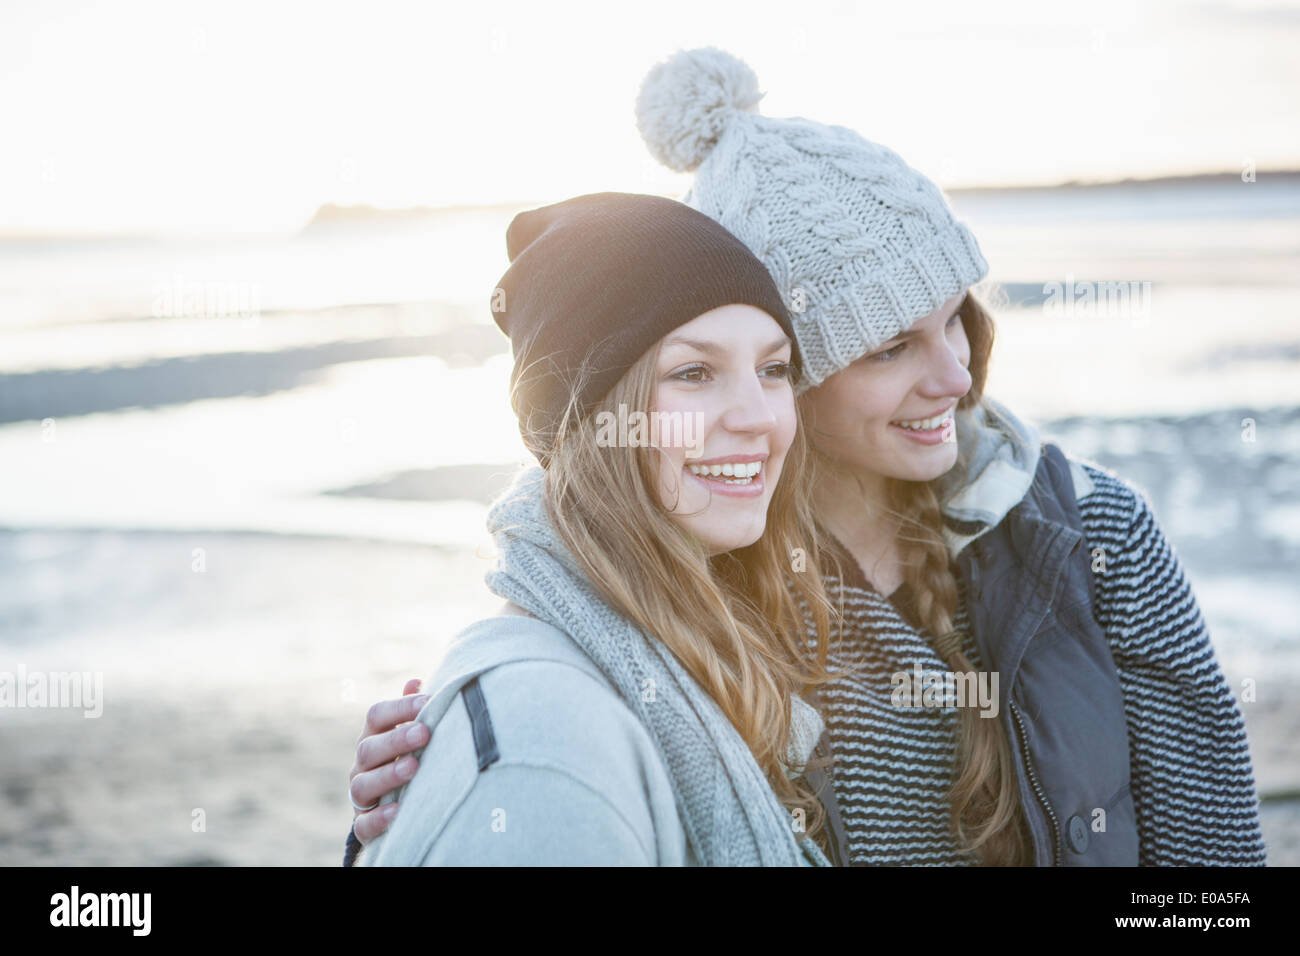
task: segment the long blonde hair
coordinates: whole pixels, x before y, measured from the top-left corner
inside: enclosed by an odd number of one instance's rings
[[[546,508],[559,536],[610,605],[664,644],[715,701],[749,747],[784,807],[802,811],[806,832],[826,845],[824,809],[804,779],[788,779],[784,762],[791,733],[791,696],[833,680],[826,663],[834,610],[827,599],[818,568],[819,552],[807,490],[810,463],[802,428],[798,428],[769,505],[765,531],[755,544],[710,558],[701,542],[676,525],[653,490],[658,486],[658,449],[651,447],[612,447],[597,441],[596,413],[616,409],[650,411],[660,348],[656,345],[638,360],[594,409],[582,414],[573,398],[555,430],[542,438],[550,454],[545,477]],[[797,555],[803,556],[799,570],[792,570]]]

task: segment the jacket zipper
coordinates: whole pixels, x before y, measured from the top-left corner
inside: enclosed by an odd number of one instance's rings
[[[1062,853],[1060,825],[1056,815],[1041,788],[1031,761],[1022,720],[1014,701],[1008,697],[1008,703],[1018,729],[1018,740],[1025,768],[1032,787],[1049,820],[1053,844],[1053,866],[1059,866]],[[978,599],[979,564],[982,558],[978,540],[972,544],[972,559],[970,563],[972,596]]]
[[[1028,776],[1032,787],[1047,815],[1051,824],[1054,850],[1053,866],[1060,866],[1059,861],[1061,857],[1061,841],[1059,824],[1056,816],[1040,787],[1029,756],[1024,729],[1018,710],[1013,700],[1008,700],[1011,712],[1016,722],[1019,732],[1019,744]]]

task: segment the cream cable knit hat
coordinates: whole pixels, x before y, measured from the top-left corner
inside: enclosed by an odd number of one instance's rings
[[[676,171],[696,171],[696,179],[683,201],[721,223],[751,249],[770,270],[791,312],[805,367],[798,391],[818,384],[886,342],[986,275],[989,268],[968,228],[958,221],[934,182],[907,166],[894,152],[844,127],[823,125],[803,118],[760,117],[755,108],[762,96],[755,73],[743,61],[714,47],[679,52],[650,70],[636,102],[637,125],[653,156]]]

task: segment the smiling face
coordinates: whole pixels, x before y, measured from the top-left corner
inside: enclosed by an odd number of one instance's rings
[[[661,427],[655,435],[658,495],[671,518],[715,554],[751,545],[763,535],[769,505],[797,427],[792,381],[792,344],[780,325],[764,311],[750,305],[733,304],[714,309],[677,328],[662,340],[651,407]],[[673,438],[664,424],[691,421]],[[681,441],[682,433],[694,439],[688,443]]]
[[[944,474],[956,464],[958,449],[952,415],[958,402],[971,389],[970,346],[958,311],[965,292],[946,301],[938,310],[918,320],[904,333],[835,374],[801,397],[810,441],[819,452],[843,468],[860,475],[924,482]]]

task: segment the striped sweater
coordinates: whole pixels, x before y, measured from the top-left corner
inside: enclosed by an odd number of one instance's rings
[[[1161,531],[1144,496],[1114,474],[1090,462],[1080,461],[1094,487],[1079,503],[1088,549],[1105,548],[1105,570],[1097,574],[1095,615],[1108,636],[1124,696],[1141,865],[1264,865],[1265,858],[1256,791],[1243,718],[1212,649],[1209,635],[1178,558]],[[842,600],[847,621],[841,638],[829,650],[833,667],[856,670],[820,690],[836,763],[829,771],[841,808],[853,863],[877,865],[969,865],[975,861],[959,853],[950,831],[950,811],[944,795],[952,781],[958,709],[898,708],[891,704],[890,674],[912,671],[915,661],[924,669],[947,670],[916,621],[906,586],[886,598],[871,588],[854,561],[839,548],[846,576],[842,581],[827,573],[827,588],[833,603]],[[964,649],[976,670],[984,666],[969,627],[964,589],[959,578],[959,601],[954,626],[965,634]]]

